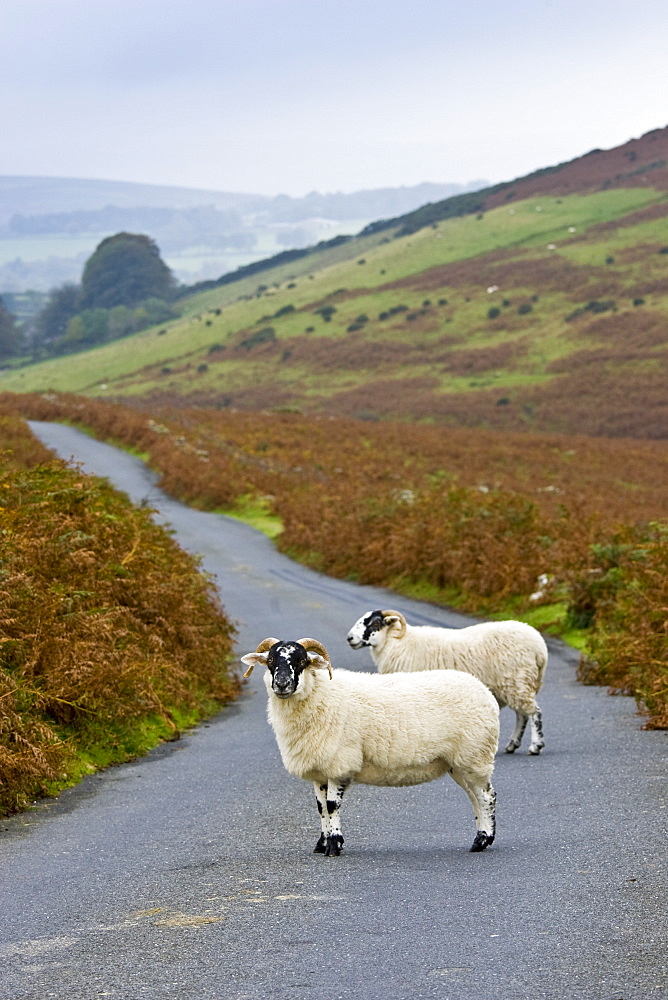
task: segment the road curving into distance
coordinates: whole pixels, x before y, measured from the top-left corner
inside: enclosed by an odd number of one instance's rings
[[[0,1000],[70,1000],[164,998],[168,1000],[419,1000],[666,1000],[666,732],[645,732],[632,700],[575,682],[576,652],[552,639],[546,682],[541,697],[547,745],[541,757],[498,755],[494,780],[498,796],[498,840],[482,855],[468,852],[475,831],[468,799],[449,779],[403,790],[352,786],[341,809],[345,848],[339,859],[312,854],[319,828],[312,787],[285,773],[265,713],[266,693],[256,670],[240,700],[217,716],[141,760],[91,776],[56,799],[0,823]],[[310,634],[325,644],[337,665],[370,670],[369,651],[352,652],[344,639],[351,624],[368,608],[399,607],[411,622],[461,626],[471,619],[384,591],[327,578],[288,560],[261,534],[236,520],[187,508],[161,493],[143,462],[62,425],[31,423],[37,436],[59,456],[81,462],[85,471],[106,476],[136,502],[148,502],[184,548],[202,554],[204,569],[215,574],[225,608],[238,623],[240,656],[269,634],[288,639]],[[502,739],[512,730],[513,714],[502,711]]]

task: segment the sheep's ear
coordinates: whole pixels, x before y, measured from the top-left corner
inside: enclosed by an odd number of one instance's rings
[[[268,654],[267,652],[260,653],[252,652],[241,657],[241,662],[245,664],[248,668],[244,674],[244,678],[248,678],[256,665],[261,665],[266,666],[267,662]]]
[[[384,615],[384,624],[389,625],[387,626],[397,623],[401,621],[400,617],[393,615]]]
[[[318,653],[313,651],[308,651],[307,655],[309,660],[309,666],[320,669],[327,669],[331,680],[333,678],[332,669],[330,661]]]

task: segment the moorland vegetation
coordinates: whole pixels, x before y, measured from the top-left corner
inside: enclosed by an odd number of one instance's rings
[[[129,759],[215,711],[239,692],[239,681],[229,666],[234,630],[209,579],[201,573],[196,559],[181,550],[166,530],[152,522],[149,510],[137,508],[105,482],[55,460],[19,419],[5,414],[0,420],[2,466],[0,522],[0,815],[24,809],[38,796],[58,791],[99,767]]]
[[[69,421],[104,439],[138,451],[161,476],[161,487],[177,498],[206,510],[222,510],[252,520],[271,534],[282,551],[328,574],[372,584],[490,617],[517,617],[583,646],[582,679],[634,694],[652,727],[668,726],[668,661],[666,657],[668,587],[665,488],[668,477],[668,453],[663,442],[618,440],[547,434],[506,434],[425,426],[225,410],[157,408],[147,403],[128,407],[88,398],[51,393],[2,397],[0,412],[45,420]]]

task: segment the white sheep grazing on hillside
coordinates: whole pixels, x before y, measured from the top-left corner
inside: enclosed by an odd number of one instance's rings
[[[495,792],[490,782],[499,734],[497,703],[487,688],[471,675],[453,671],[385,676],[333,669],[326,648],[312,638],[284,642],[270,637],[261,642],[256,651],[241,657],[249,675],[255,665],[268,667],[264,678],[269,697],[268,714],[285,767],[291,774],[313,782],[321,821],[321,833],[314,852],[332,856],[340,855],[343,838],[338,815],[345,789],[353,782],[390,787],[418,784],[449,774],[469,796],[476,819],[477,833],[470,851],[481,852],[495,840]]]
[[[516,712],[516,725],[504,752],[513,753],[520,745],[528,721],[531,725],[531,740],[528,753],[537,756],[545,745],[542,727],[542,716],[536,698],[543,682],[548,656],[546,643],[538,631],[525,623],[514,621],[487,622],[459,629],[427,626],[410,626],[400,612],[375,610],[365,613],[352,627],[347,637],[349,645],[356,649],[368,646],[377,669],[382,674],[404,671],[421,671],[439,669],[454,669],[472,674],[489,687],[501,707],[508,706]]]

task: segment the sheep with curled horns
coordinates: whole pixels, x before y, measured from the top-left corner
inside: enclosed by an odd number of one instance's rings
[[[502,709],[505,705],[515,711],[516,724],[504,751],[511,754],[519,747],[527,724],[532,728],[528,754],[538,755],[545,746],[542,724],[542,714],[536,699],[542,685],[548,660],[547,646],[540,632],[528,624],[513,620],[484,622],[461,628],[410,625],[401,612],[394,610],[377,610],[367,612],[356,621],[348,633],[347,640],[352,649],[369,647],[373,661],[379,673],[450,669],[464,671],[478,678],[492,691]]]
[[[313,782],[321,821],[321,832],[314,852],[332,856],[339,855],[343,844],[339,814],[344,791],[353,783],[395,787],[423,783],[448,774],[465,790],[474,811],[477,833],[470,851],[483,851],[495,838],[495,794],[491,781],[499,732],[497,701],[480,681],[468,674],[450,670],[383,676],[332,668],[326,648],[315,639],[289,641],[267,638],[252,652],[241,657],[249,675],[256,664],[267,668],[264,679],[269,698],[268,715],[287,772]]]

